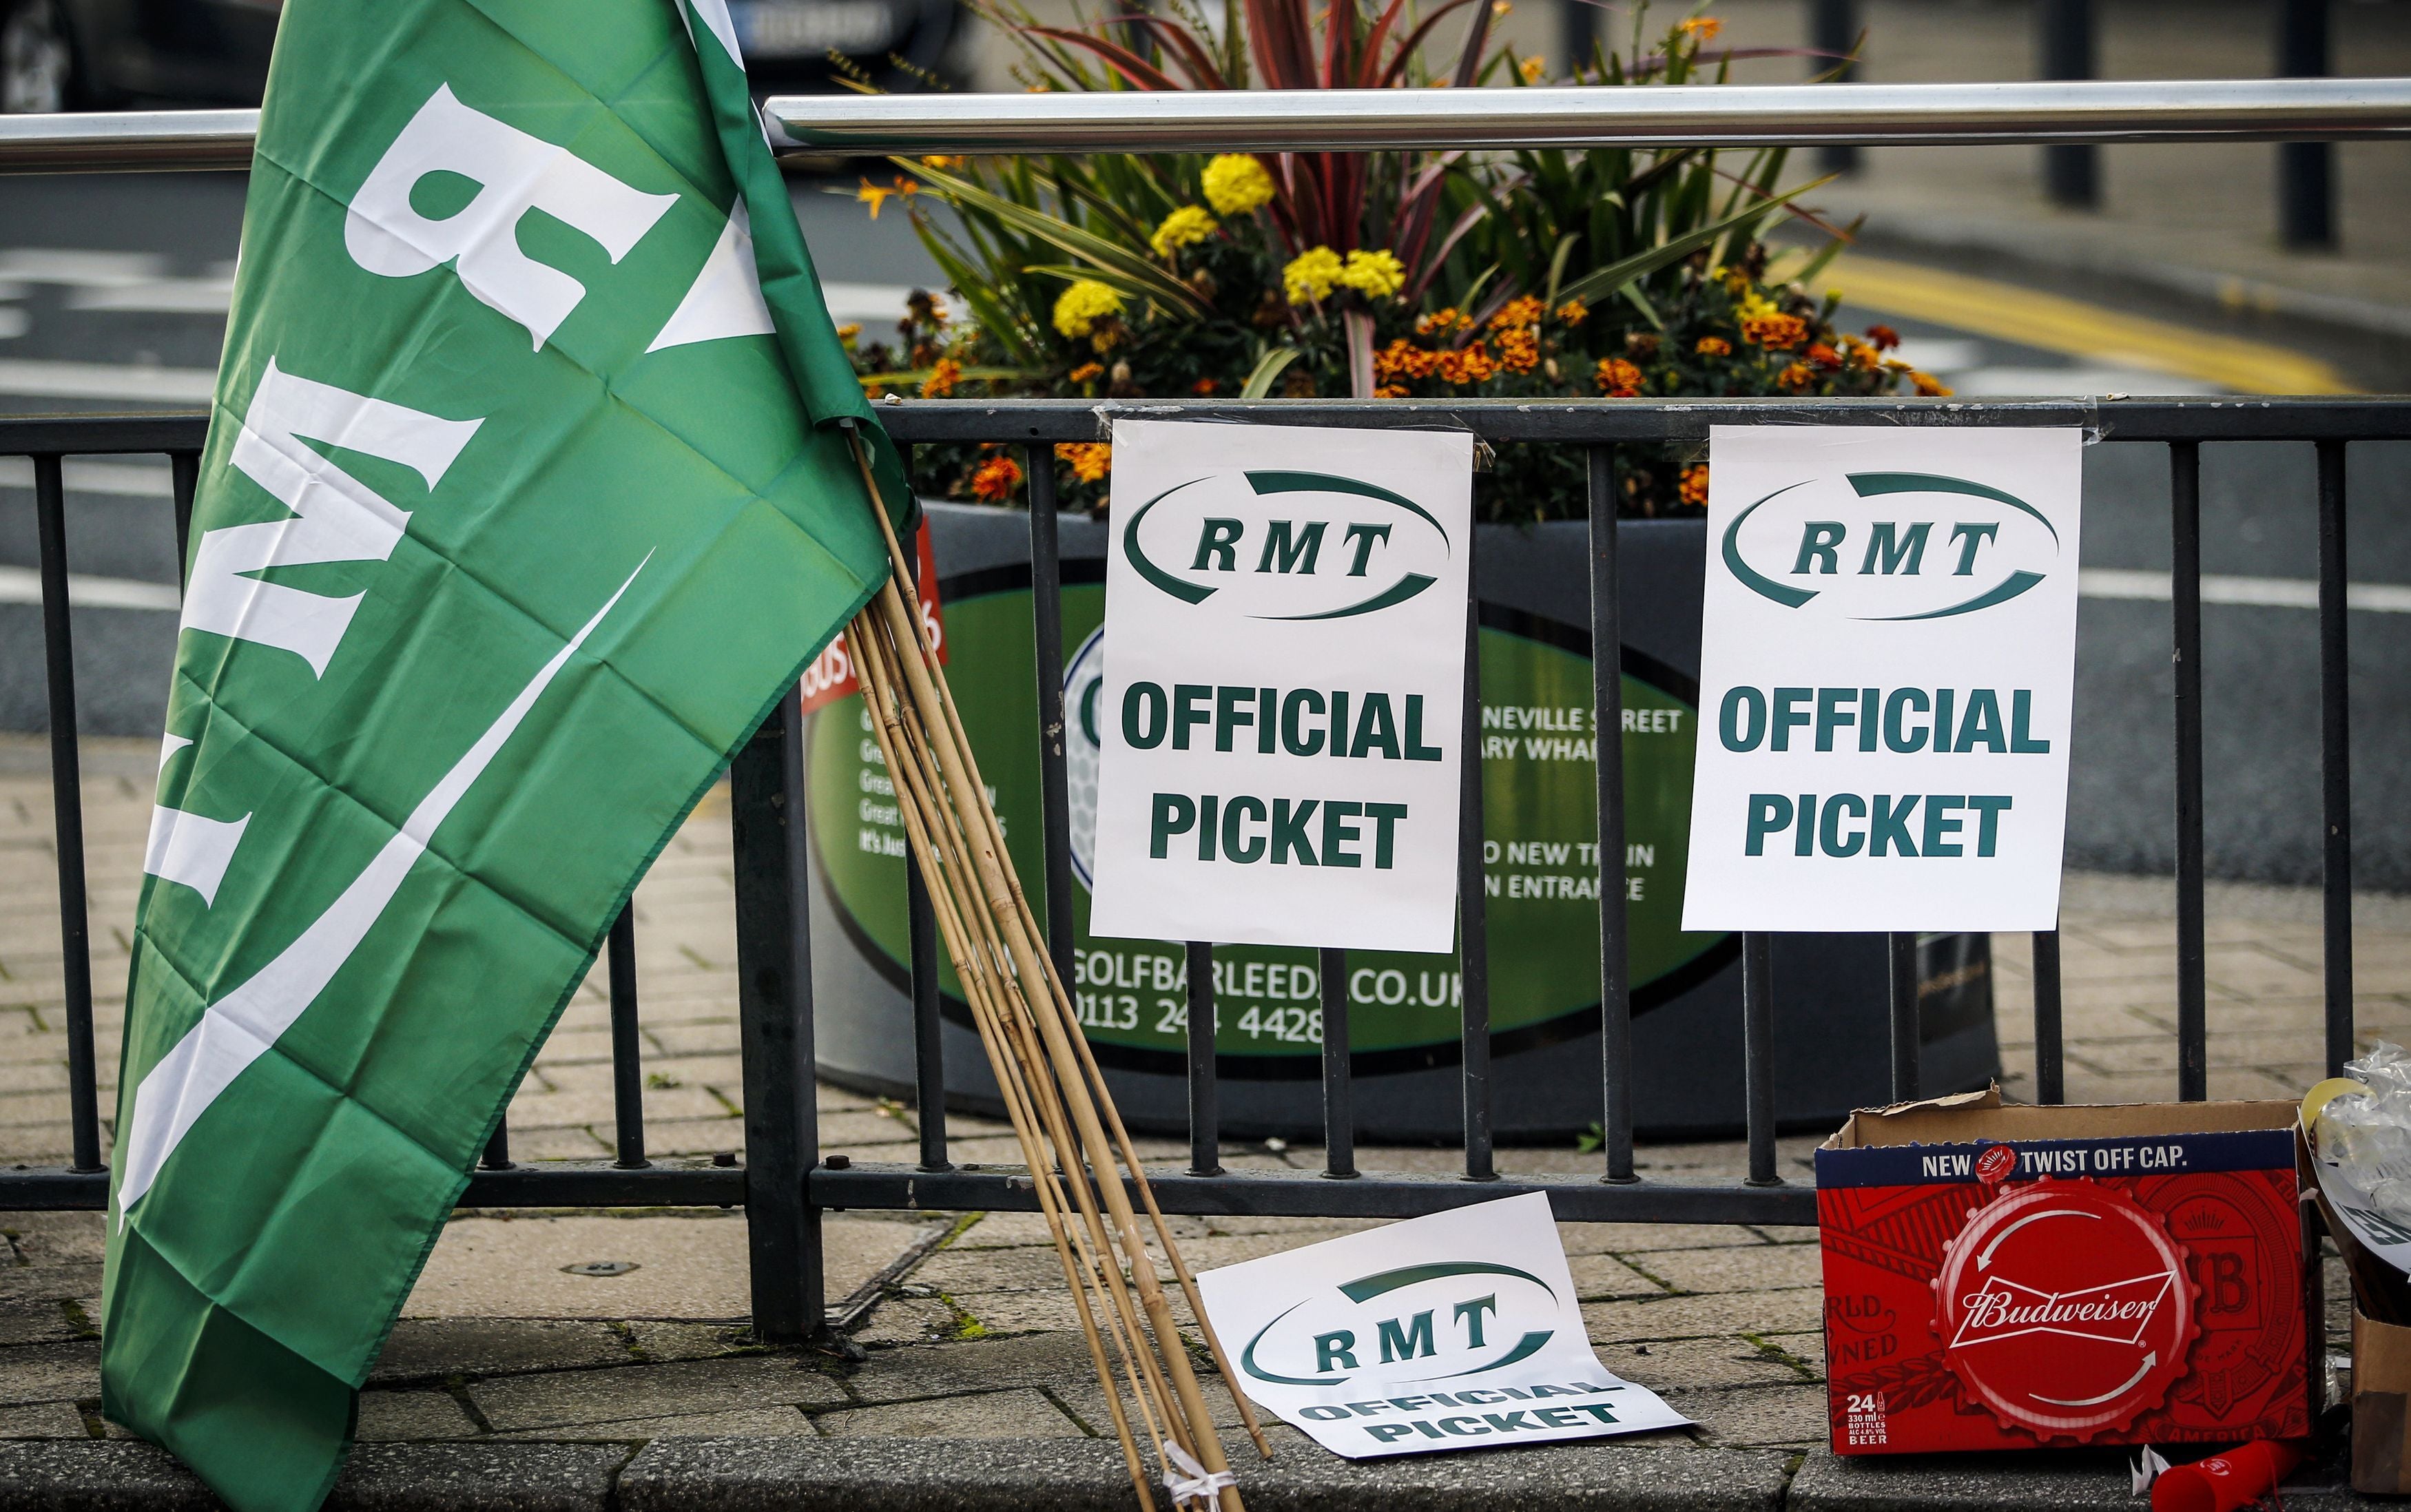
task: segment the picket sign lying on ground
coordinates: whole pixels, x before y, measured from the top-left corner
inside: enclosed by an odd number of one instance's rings
[[[1092,932],[1098,936],[1442,952],[1453,948],[1472,452],[1469,434],[1116,421],[1109,560]]]
[[[1776,931],[2047,930],[2056,926],[2067,800],[2081,511],[2081,430],[1763,426],[1714,428],[1698,740],[1685,929]]]
[[[1238,1385],[1248,1396],[1340,1456],[1358,1458],[1543,1442],[1664,1429],[1688,1423],[1656,1395],[1604,1370],[1589,1344],[1547,1197],[1531,1193],[1397,1223],[1198,1275],[1203,1301],[1219,1334],[1237,1353]]]

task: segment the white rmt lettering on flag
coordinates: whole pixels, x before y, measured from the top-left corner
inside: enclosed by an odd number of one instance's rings
[[[517,240],[520,221],[530,211],[541,211],[595,240],[617,265],[679,197],[641,193],[573,153],[461,104],[448,85],[440,86],[380,160],[352,202],[344,228],[345,246],[361,268],[385,276],[406,279],[456,260],[459,277],[473,296],[525,327],[539,350],[586,296],[579,281],[524,254]],[[480,185],[470,204],[450,217],[436,220],[420,214],[410,198],[422,179],[438,171],[460,175]]]

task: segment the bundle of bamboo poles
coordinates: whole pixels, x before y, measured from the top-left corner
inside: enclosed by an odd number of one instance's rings
[[[891,577],[846,631],[852,659],[942,939],[972,1014],[1059,1258],[1140,1506],[1156,1507],[1131,1410],[1176,1506],[1244,1507],[1131,1200],[1134,1191],[1224,1381],[1233,1381],[1227,1359],[1085,1039],[1064,983],[1046,952],[921,616],[908,564],[857,435],[855,454],[891,558]],[[1272,1453],[1245,1396],[1231,1391],[1248,1432],[1267,1460]]]

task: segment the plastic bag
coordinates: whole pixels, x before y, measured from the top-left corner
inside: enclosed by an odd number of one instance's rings
[[[2363,1191],[2388,1218],[2411,1228],[2411,1055],[2391,1042],[2378,1041],[2365,1057],[2345,1064],[2346,1074],[2368,1087],[2366,1092],[2343,1094],[2330,1100],[2320,1113],[2317,1134],[2321,1158],[2335,1160],[2350,1181]]]

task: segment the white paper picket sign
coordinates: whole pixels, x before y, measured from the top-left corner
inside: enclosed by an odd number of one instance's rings
[[[1454,942],[1472,450],[1469,434],[1116,420],[1103,676],[1092,723],[1100,743],[1091,929],[1094,936],[1448,952]]]
[[[1698,739],[1684,922],[1686,930],[1824,931],[2046,930],[2056,927],[2066,820],[2080,531],[2082,431],[2075,429],[1764,426],[1713,427]]]
[[[1648,1390],[1608,1373],[1590,1346],[1547,1197],[1529,1193],[1409,1220],[1198,1275],[1202,1299],[1247,1396],[1341,1456],[1359,1458],[1540,1443],[1678,1427],[1689,1421]]]

